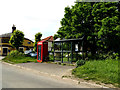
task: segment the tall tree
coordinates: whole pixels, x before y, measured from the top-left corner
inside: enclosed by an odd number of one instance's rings
[[[22,31],[16,30],[12,33],[12,35],[9,42],[12,46],[16,48],[16,50],[19,50],[19,47],[23,44],[24,38],[24,33]]]
[[[37,42],[41,41],[42,34],[40,33],[42,32],[39,32],[35,34],[35,38],[34,47],[34,51],[38,52],[37,51]]]
[[[95,50],[95,47],[96,49],[94,42],[95,44],[94,40],[95,42],[94,24],[93,26],[94,22],[93,17],[91,13],[92,12],[92,8],[94,4],[95,3],[90,3],[80,2],[82,3],[78,3],[73,6],[71,7],[73,8],[67,7],[65,9],[65,13],[64,17],[61,21],[61,26],[58,31],[57,33],[60,38],[80,38],[84,36],[86,40],[85,42],[86,44],[84,45],[86,48],[87,49],[89,43],[89,48],[91,44],[92,45],[91,48],[94,54]],[[86,41],[88,40],[91,40],[91,42]]]
[[[109,52],[107,51],[119,52],[120,50],[120,44],[119,46],[120,42],[120,18],[119,20],[120,12],[117,10],[119,10],[118,5],[120,3],[116,2],[105,2],[101,3],[96,3],[93,8],[94,8],[92,12],[92,16],[93,14],[95,24],[94,25],[96,32],[97,30],[99,40],[98,40],[97,44],[102,51]]]
[[[120,48],[120,21],[119,17],[120,15],[118,2],[80,2],[82,3],[77,3],[73,6],[70,8],[71,7],[66,7],[65,10],[64,18],[61,21],[61,26],[57,32],[56,36],[62,38],[80,38],[84,36],[85,36],[85,45],[84,45],[86,49],[89,47],[90,47],[91,53],[94,55],[98,49],[101,49],[104,53],[104,51],[108,51],[107,52],[111,50],[117,52],[120,50],[120,49],[118,51],[117,48],[118,47]]]

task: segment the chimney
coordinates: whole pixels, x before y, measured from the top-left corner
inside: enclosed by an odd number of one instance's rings
[[[16,29],[16,28],[14,24],[13,23],[12,30],[12,34]]]

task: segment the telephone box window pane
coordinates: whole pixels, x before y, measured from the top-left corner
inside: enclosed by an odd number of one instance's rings
[[[38,48],[38,60],[41,60],[41,45],[39,45]]]

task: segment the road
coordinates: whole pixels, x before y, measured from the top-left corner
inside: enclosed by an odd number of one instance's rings
[[[66,81],[61,79],[57,79],[52,77],[42,75],[34,73],[31,72],[23,69],[18,68],[4,64],[2,64],[2,88],[87,88],[86,86],[82,86]]]

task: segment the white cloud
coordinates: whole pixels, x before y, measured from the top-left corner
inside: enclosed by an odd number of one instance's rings
[[[0,26],[1,24],[0,30],[0,34],[2,34],[7,33],[12,31],[12,25],[15,24],[18,30],[24,31],[25,37],[29,38],[33,40],[34,39],[34,35],[38,32],[41,32],[43,35],[42,39],[48,36],[53,35],[56,33],[60,26],[60,21],[64,16],[64,9],[67,5],[68,6],[74,5],[74,1],[76,0],[1,0],[0,3]]]

